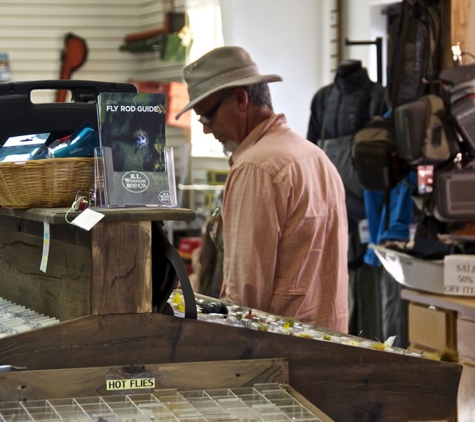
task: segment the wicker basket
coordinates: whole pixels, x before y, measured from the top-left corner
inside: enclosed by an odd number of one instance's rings
[[[56,207],[71,206],[79,189],[83,193],[88,192],[93,188],[94,178],[94,158],[58,158],[37,160],[16,163],[10,162],[0,163],[0,206],[7,208]]]

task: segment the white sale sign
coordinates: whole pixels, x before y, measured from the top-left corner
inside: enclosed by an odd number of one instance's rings
[[[445,294],[460,295],[475,296],[475,255],[459,255],[455,254],[451,255],[445,256],[444,261],[444,290]]]

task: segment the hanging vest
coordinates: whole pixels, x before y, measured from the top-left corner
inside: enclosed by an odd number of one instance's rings
[[[366,69],[362,68],[344,77],[336,77],[334,83],[324,87],[317,92],[313,99],[307,138],[324,150],[339,172],[345,186],[346,202],[350,232],[355,230],[357,223],[365,217],[363,190],[358,178],[351,154],[354,134],[368,123],[374,115],[379,115],[383,113],[385,108],[384,89],[381,85],[370,80]]]

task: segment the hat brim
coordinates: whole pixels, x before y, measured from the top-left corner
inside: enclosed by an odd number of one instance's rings
[[[283,81],[283,78],[278,75],[255,75],[253,76],[237,80],[217,86],[217,87],[204,93],[190,101],[176,116],[177,121],[180,117],[180,116],[192,108],[198,103],[210,95],[214,93],[223,89],[234,87],[251,85],[263,82],[276,82]]]

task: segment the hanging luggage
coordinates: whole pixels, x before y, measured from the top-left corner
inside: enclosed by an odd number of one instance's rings
[[[446,162],[458,152],[458,146],[456,142],[452,127],[449,123],[442,98],[433,94],[429,94],[421,97],[414,101],[399,106],[394,109],[395,135],[395,145],[398,156],[407,163],[414,166],[421,164],[437,164]]]
[[[449,107],[450,113],[468,151],[475,157],[475,64],[471,64],[444,69],[441,73],[439,77],[443,84],[442,94]]]
[[[435,200],[435,207],[433,212],[436,219],[445,222],[466,222],[475,221],[475,191],[473,188],[475,185],[475,169],[460,170],[440,172],[436,177],[434,190]]]

